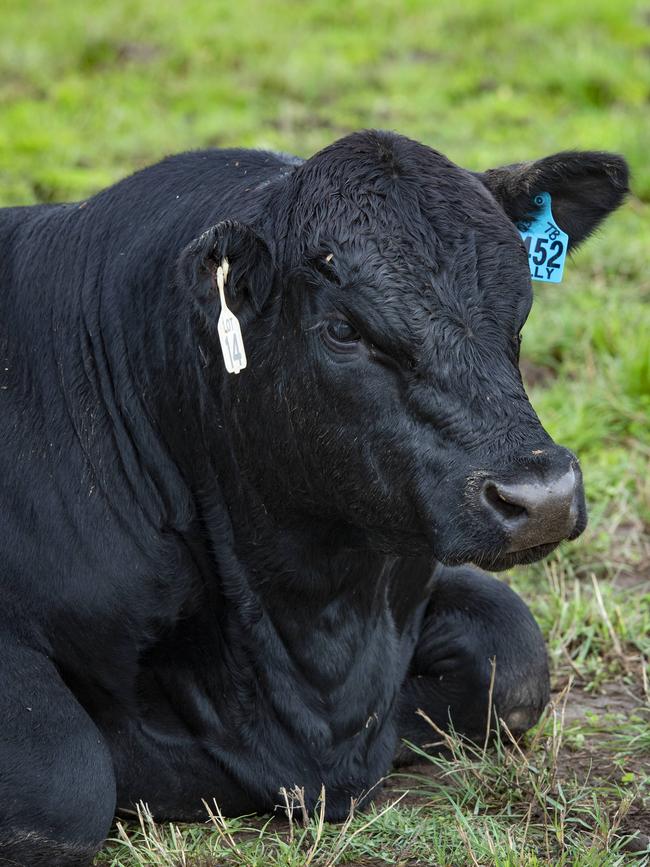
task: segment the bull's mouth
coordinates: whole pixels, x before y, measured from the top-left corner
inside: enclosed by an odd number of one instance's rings
[[[527,565],[543,559],[555,550],[562,542],[574,540],[580,536],[586,527],[587,523],[586,513],[582,512],[572,529],[568,534],[550,541],[513,550],[505,547],[489,549],[473,555],[465,556],[465,562],[470,562],[482,569],[497,572],[507,570],[520,565]]]

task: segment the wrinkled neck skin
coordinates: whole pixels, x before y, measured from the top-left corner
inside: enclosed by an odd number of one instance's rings
[[[244,478],[222,478],[222,495],[230,508],[203,507],[213,560],[223,600],[229,611],[227,649],[235,667],[227,666],[221,677],[233,677],[230,690],[220,683],[221,694],[228,693],[226,702],[216,712],[239,732],[235,747],[230,737],[228,751],[235,749],[244,775],[243,788],[256,794],[258,809],[277,802],[277,787],[304,787],[308,804],[314,807],[322,784],[326,787],[327,815],[333,819],[347,815],[351,800],[367,792],[388,772],[397,746],[395,706],[412,653],[420,610],[418,593],[405,623],[397,625],[388,598],[397,560],[369,550],[352,550],[338,541],[336,528],[297,527],[277,528]],[[261,725],[272,737],[256,738],[253,731]],[[269,769],[261,780],[258,767]]]
[[[398,624],[388,597],[400,560],[373,550],[362,536],[346,527],[295,517],[282,524],[266,507],[255,486],[241,443],[236,443],[230,404],[233,388],[245,386],[245,379],[228,381],[220,356],[192,373],[198,378],[178,390],[179,407],[158,407],[162,418],[185,420],[166,430],[165,439],[191,492],[194,518],[180,533],[195,562],[203,590],[190,621],[179,626],[177,638],[184,654],[192,643],[188,665],[164,676],[179,679],[165,687],[165,695],[177,695],[189,727],[218,761],[241,771],[240,785],[251,796],[250,809],[268,809],[278,802],[278,788],[305,787],[307,803],[314,806],[325,784],[329,818],[346,816],[351,800],[369,791],[389,769],[397,746],[395,706],[414,646],[429,570],[415,569],[415,584],[406,587]],[[206,660],[220,660],[207,671]]]
[[[244,479],[222,479],[220,495],[229,505],[223,509],[209,493],[198,506],[209,541],[204,580],[210,583],[205,608],[187,629],[202,642],[188,671],[201,673],[192,686],[185,683],[165,692],[182,695],[183,713],[217,762],[238,769],[238,783],[251,799],[245,808],[265,811],[279,803],[278,788],[304,788],[307,805],[313,810],[323,785],[326,790],[326,815],[331,819],[343,818],[349,812],[351,799],[362,800],[390,769],[397,746],[396,703],[414,649],[426,580],[415,594],[404,622],[397,624],[388,598],[398,561],[369,550],[351,550],[336,543],[336,532],[311,532],[309,527],[277,529]],[[217,670],[206,675],[205,660],[220,659]],[[215,635],[214,620],[221,624]]]

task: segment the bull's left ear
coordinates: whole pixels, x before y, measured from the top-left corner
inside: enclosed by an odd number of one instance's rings
[[[186,247],[181,254],[177,267],[178,279],[190,288],[199,304],[206,307],[218,304],[219,299],[216,281],[217,269],[224,259],[228,260],[228,275],[225,287],[226,302],[235,313],[247,302],[256,314],[261,311],[271,291],[274,277],[274,268],[271,254],[264,240],[250,227],[236,221],[223,221],[210,228]]]
[[[619,155],[605,152],[574,152],[568,151],[549,156],[537,161],[510,165],[474,174],[487,188],[512,220],[518,222],[534,213],[533,199],[538,193],[550,192],[552,212],[556,222],[569,236],[569,246],[574,247],[582,241],[613,211],[621,204],[628,190],[629,172],[625,159]]]

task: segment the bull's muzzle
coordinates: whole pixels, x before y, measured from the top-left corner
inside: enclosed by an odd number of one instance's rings
[[[508,539],[506,553],[513,553],[543,545],[555,543],[574,536],[580,513],[584,508],[584,499],[582,483],[571,466],[560,473],[532,473],[508,482],[495,479],[485,479],[481,493],[483,506]]]

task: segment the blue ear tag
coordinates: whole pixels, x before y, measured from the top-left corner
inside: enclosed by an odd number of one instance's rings
[[[568,235],[560,229],[554,221],[551,209],[551,196],[547,191],[534,196],[534,205],[539,209],[534,217],[529,220],[517,222],[517,227],[520,232],[527,251],[531,275],[533,280],[557,283],[561,282],[568,248]]]

